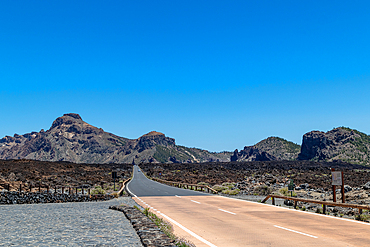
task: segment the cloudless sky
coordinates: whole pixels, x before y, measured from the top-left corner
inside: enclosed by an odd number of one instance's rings
[[[346,126],[370,134],[370,1],[362,1],[208,1],[38,1],[0,1],[0,137],[49,129],[53,121],[58,117],[71,112],[80,114],[84,121],[114,134],[129,138],[136,138],[154,129],[176,139],[176,144],[216,151],[240,149],[247,145],[252,145],[270,136],[278,136],[300,144],[303,134],[313,130],[328,131],[335,127]]]

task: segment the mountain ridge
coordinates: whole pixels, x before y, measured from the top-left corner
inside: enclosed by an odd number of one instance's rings
[[[158,131],[151,131],[135,139],[126,138],[105,131],[101,128],[96,127],[84,122],[80,115],[75,113],[67,113],[53,121],[51,126],[46,132],[43,128],[38,132],[32,132],[22,135],[6,136],[0,139],[0,159],[31,159],[45,161],[67,161],[77,163],[132,163],[135,159],[135,163],[189,163],[241,161],[303,160],[324,161],[333,162],[340,161],[369,166],[370,162],[370,136],[357,130],[346,127],[338,127],[326,132],[318,131],[312,131],[302,135],[302,146],[275,136],[269,137],[251,146],[246,146],[241,151],[237,149],[233,152],[211,152],[206,150],[176,145],[175,140]]]
[[[83,121],[80,115],[73,113],[68,113],[54,120],[51,126],[47,131],[33,132],[22,135],[15,134],[13,137],[6,136],[0,140],[0,159],[31,159],[49,161],[68,161],[78,163],[131,163],[134,159],[137,162],[203,162],[216,160],[221,161],[228,161],[229,154],[225,153],[211,153],[205,150],[177,146],[174,139],[166,136],[162,133],[156,131],[152,131],[143,135],[136,139],[130,139],[113,134],[91,125]]]

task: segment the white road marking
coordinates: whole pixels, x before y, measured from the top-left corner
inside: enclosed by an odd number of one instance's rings
[[[273,226],[275,227],[289,231],[303,235],[314,238],[319,238],[316,236],[310,235],[308,234],[293,230],[279,226],[275,225]]]
[[[221,209],[217,209],[219,210],[230,214],[236,215],[237,214],[226,210]]]
[[[186,232],[188,233],[200,241],[208,245],[209,246],[213,247],[217,247],[217,246],[204,239],[198,235],[186,228],[180,224],[169,217],[162,213],[160,214],[172,223],[176,225]]]
[[[200,204],[202,203],[192,200],[191,201],[198,204]]]

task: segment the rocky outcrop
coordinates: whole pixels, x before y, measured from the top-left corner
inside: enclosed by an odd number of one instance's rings
[[[341,161],[365,165],[370,165],[370,137],[367,135],[356,130],[343,127],[339,127],[327,132],[313,131],[306,133],[303,137],[301,152],[298,158],[300,160],[308,160]]]
[[[231,157],[230,156],[231,161],[261,161],[284,160],[292,160],[297,159],[300,148],[300,146],[292,142],[283,139],[278,137],[270,137],[265,139],[258,143],[253,146],[247,146],[242,150],[240,152],[236,149]]]
[[[211,153],[207,151],[193,148],[180,147],[175,144],[175,139],[167,137],[162,133],[154,131],[148,133],[136,139],[130,139],[118,136],[104,131],[103,129],[92,126],[82,120],[80,115],[73,113],[69,113],[57,118],[52,124],[48,131],[33,132],[22,135],[6,136],[0,140],[0,159],[30,159],[46,161],[66,161],[78,163],[132,163],[134,159],[137,163],[146,162],[192,162],[202,162],[211,160],[227,161],[230,154],[218,153]]]

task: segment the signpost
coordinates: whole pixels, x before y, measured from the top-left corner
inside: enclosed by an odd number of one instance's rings
[[[294,184],[292,179],[290,179],[290,181],[288,185],[288,191],[292,192],[291,193],[291,198],[293,195],[292,194],[294,190],[295,185]]]
[[[114,182],[114,191],[116,191],[115,186],[115,184],[117,176],[117,172],[113,171],[112,173],[112,177]]]
[[[333,202],[336,202],[336,186],[341,186],[342,202],[343,203],[345,203],[344,184],[343,173],[343,171],[335,171],[335,169],[333,168],[331,168],[332,180],[333,198]]]

